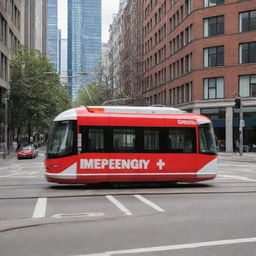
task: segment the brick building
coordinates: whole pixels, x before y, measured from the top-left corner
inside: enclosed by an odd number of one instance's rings
[[[144,49],[143,64],[143,75],[142,92],[145,102],[149,104],[162,104],[209,116],[213,121],[218,141],[223,145],[222,149],[229,152],[233,151],[233,145],[239,136],[239,110],[234,108],[234,100],[236,96],[241,95],[243,104],[245,125],[244,134],[244,143],[247,149],[253,150],[256,145],[256,24],[256,0],[150,0],[144,0],[144,18],[143,45]]]

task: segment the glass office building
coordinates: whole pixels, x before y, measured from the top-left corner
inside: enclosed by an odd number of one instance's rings
[[[99,66],[101,59],[101,0],[68,0],[68,70],[70,90],[70,95],[74,100],[77,96],[77,94],[80,87],[97,80],[93,74],[95,69]]]
[[[47,39],[47,55],[56,71],[59,72],[59,39],[58,22],[57,17],[58,19],[57,13],[58,15],[58,5],[57,0],[48,0],[48,10]]]

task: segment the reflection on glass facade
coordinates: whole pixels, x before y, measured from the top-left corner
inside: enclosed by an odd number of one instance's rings
[[[69,78],[69,83],[71,87],[70,95],[74,100],[80,87],[96,80],[96,78],[93,74],[94,70],[99,66],[101,55],[101,0],[68,0],[68,68],[69,74],[67,74],[73,78]]]
[[[57,9],[58,5],[57,4],[57,0],[48,0],[48,11],[47,38],[47,55],[56,71],[59,72],[59,34],[57,22],[57,14],[58,10]]]

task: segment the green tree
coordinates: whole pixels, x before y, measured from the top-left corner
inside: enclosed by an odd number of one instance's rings
[[[71,103],[68,97],[67,89],[61,85],[58,74],[54,70],[48,59],[40,52],[36,50],[28,50],[25,46],[20,46],[13,55],[10,65],[11,69],[9,112],[9,126],[12,136],[19,139],[20,135],[25,133],[28,140],[31,136],[33,131],[42,132],[48,129],[53,118],[59,113],[71,107]]]
[[[74,104],[77,106],[86,105],[84,106],[91,105],[102,105],[102,103],[108,99],[108,90],[101,84],[103,83],[91,83],[79,89],[77,98]]]

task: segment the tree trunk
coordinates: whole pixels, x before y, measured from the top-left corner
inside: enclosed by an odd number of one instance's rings
[[[32,134],[31,129],[30,123],[28,123],[28,132],[27,130],[28,136],[28,142],[30,145],[30,138]]]

